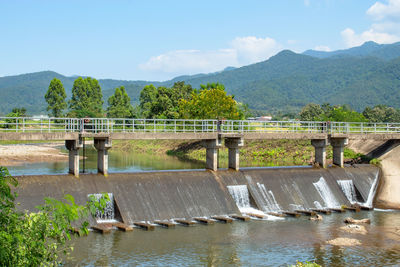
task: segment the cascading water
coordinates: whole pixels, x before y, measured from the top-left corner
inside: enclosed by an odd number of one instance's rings
[[[366,206],[372,208],[373,206],[373,200],[376,193],[378,183],[379,175],[380,174],[377,174],[371,187],[369,192],[367,200],[364,204]]]
[[[227,186],[228,190],[235,202],[241,213],[248,214],[255,214],[262,215],[267,220],[282,220],[283,218],[272,216],[266,214],[262,211],[251,207],[250,202],[249,192],[247,186],[248,185],[230,185],[232,186]],[[278,204],[277,203],[271,191],[271,195],[274,202],[275,201],[276,205]]]
[[[250,208],[250,203],[249,194],[248,190],[247,185],[235,185],[233,186],[227,186],[229,192],[232,196],[235,201],[235,202],[239,209],[240,210],[242,211],[242,209]]]
[[[273,193],[271,190],[267,190],[264,184],[257,183],[257,187],[258,187],[260,191],[262,196],[265,203],[264,208],[267,211],[274,212],[282,210],[281,209],[281,208],[277,202]]]
[[[97,210],[95,216],[97,222],[99,223],[116,222],[115,215],[114,200],[113,195],[112,193],[108,193],[109,198],[110,200],[106,202],[106,205],[104,209],[104,212]],[[89,194],[88,197],[92,196],[96,197],[94,198],[99,201],[103,196],[103,194]]]
[[[357,202],[357,198],[355,189],[354,185],[353,180],[337,180],[337,182],[341,188],[343,192],[351,204],[353,204]]]
[[[316,189],[325,203],[325,208],[335,208],[340,207],[340,205],[338,201],[336,199],[334,195],[330,189],[326,181],[323,177],[321,177],[318,182],[314,183],[313,184]]]
[[[353,180],[339,180],[337,181],[345,195],[352,205],[356,203],[361,205],[364,206],[372,208],[373,204],[373,200],[377,189],[377,183],[379,178],[378,173],[372,184],[366,201],[365,202],[361,202],[357,201],[357,197]]]

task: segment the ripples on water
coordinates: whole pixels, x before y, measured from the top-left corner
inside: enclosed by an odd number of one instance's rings
[[[287,219],[283,221],[263,221],[253,220],[249,222],[242,222],[236,221],[232,224],[197,225],[193,227],[187,227],[177,226],[173,229],[158,228],[154,231],[147,232],[139,229],[127,233],[115,231],[108,235],[92,233],[88,236],[75,239],[75,252],[70,256],[74,257],[68,261],[67,266],[125,266],[228,266],[286,266],[297,261],[314,261],[325,266],[400,266],[400,234],[394,235],[389,233],[400,226],[400,212],[382,212],[378,211],[370,212],[363,211],[359,213],[335,214],[324,216],[324,222],[311,222],[304,216],[299,219]],[[356,218],[371,218],[372,224],[366,226],[368,230],[368,235],[350,234],[340,231],[339,227],[344,225],[343,219],[349,216]],[[359,239],[363,245],[354,247],[338,247],[326,245],[326,241],[338,237],[346,237]]]

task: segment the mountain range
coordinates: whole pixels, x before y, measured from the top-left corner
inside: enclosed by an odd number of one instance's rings
[[[141,89],[148,84],[153,84],[157,86],[170,86],[177,81],[184,81],[196,88],[209,82],[218,82],[224,84],[228,93],[235,95],[235,100],[248,104],[251,109],[274,113],[278,111],[298,111],[306,104],[312,102],[321,104],[327,102],[331,104],[348,104],[356,110],[361,111],[367,106],[373,106],[379,104],[400,108],[400,43],[388,44],[379,44],[372,42],[367,42],[360,46],[344,50],[327,52],[308,50],[301,54],[286,50],[282,51],[265,61],[238,68],[228,67],[222,71],[208,74],[203,74],[180,76],[165,82],[99,79],[103,91],[104,101],[107,102],[108,97],[113,94],[114,88],[124,85],[133,103],[137,105]],[[1,97],[0,113],[5,114],[15,107],[25,107],[29,114],[45,113],[46,105],[44,97],[50,82],[54,78],[60,79],[66,89],[69,98],[71,94],[71,89],[76,76],[67,77],[52,71],[39,72],[12,76],[0,77],[0,99]]]

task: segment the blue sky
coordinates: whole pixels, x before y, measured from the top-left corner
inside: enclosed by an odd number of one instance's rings
[[[400,0],[253,0],[239,1],[231,0],[173,1],[100,1],[50,0],[46,1],[0,0],[0,76],[12,75],[45,70],[52,70],[65,75],[87,75],[99,78],[108,78],[132,80],[165,80],[179,75],[214,72],[229,66],[242,66],[264,60],[284,49],[290,49],[296,52],[302,52],[307,49],[334,50],[357,46],[366,41],[372,40],[381,43],[391,43],[400,41]]]

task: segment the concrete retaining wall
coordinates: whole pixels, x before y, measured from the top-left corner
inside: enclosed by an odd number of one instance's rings
[[[340,204],[349,204],[337,183],[336,179],[354,179],[360,181],[360,184],[366,184],[365,180],[375,177],[379,170],[372,166],[361,166],[356,168],[352,167],[342,168],[317,169],[307,168],[286,168],[244,169],[240,171],[227,170],[211,171],[172,171],[111,174],[107,177],[95,174],[86,174],[76,178],[71,175],[57,175],[23,176],[17,177],[19,185],[16,190],[19,195],[17,201],[21,203],[20,208],[26,210],[35,211],[35,206],[43,204],[43,197],[52,197],[60,199],[66,194],[72,194],[78,204],[86,203],[88,194],[105,192],[113,193],[123,221],[131,225],[134,221],[179,218],[190,218],[200,216],[207,216],[240,213],[233,199],[227,189],[227,185],[247,185],[251,196],[255,201],[255,207],[264,210],[264,203],[257,183],[263,184],[274,193],[276,199],[283,210],[291,210],[300,205],[304,208],[315,208],[315,200],[322,204],[323,200],[313,185],[323,176]]]

